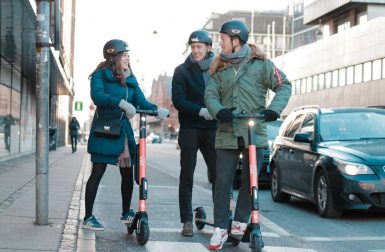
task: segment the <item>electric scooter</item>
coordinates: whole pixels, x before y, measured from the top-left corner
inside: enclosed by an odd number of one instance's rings
[[[134,170],[134,175],[136,183],[139,185],[139,211],[136,212],[132,224],[127,224],[127,230],[128,234],[132,234],[136,229],[136,236],[137,240],[140,245],[145,245],[149,238],[150,231],[148,223],[147,206],[146,202],[148,194],[148,182],[146,178],[146,116],[158,116],[158,110],[143,110],[137,109],[136,113],[140,114],[140,127],[139,142],[137,146],[136,160]]]
[[[255,121],[252,119],[264,119],[263,113],[242,113],[238,114],[234,114],[234,118],[245,119],[249,119],[248,126],[248,136],[249,144],[248,149],[249,163],[250,185],[251,212],[251,222],[248,224],[243,236],[235,236],[231,234],[232,212],[232,208],[231,204],[232,198],[232,192],[230,196],[230,216],[228,232],[229,232],[229,236],[228,241],[232,243],[233,246],[237,246],[241,242],[249,242],[249,246],[253,252],[261,252],[264,245],[260,228],[259,208],[258,187],[257,157],[255,142]],[[203,229],[206,224],[212,226],[214,225],[206,220],[206,214],[203,207],[199,207],[195,209],[195,222],[196,226],[199,230]]]

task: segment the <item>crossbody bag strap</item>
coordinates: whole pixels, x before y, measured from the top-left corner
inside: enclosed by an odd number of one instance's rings
[[[126,85],[126,97],[125,99],[127,102],[128,98],[128,88]],[[96,118],[98,118],[98,111],[97,113],[98,108],[97,107],[95,111],[96,114]],[[123,111],[121,115],[120,119],[121,121],[125,112]]]

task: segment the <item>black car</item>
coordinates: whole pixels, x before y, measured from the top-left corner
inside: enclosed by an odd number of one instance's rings
[[[271,185],[271,194],[274,201],[279,202],[289,201],[292,195],[312,202],[316,205],[319,215],[323,217],[339,217],[344,210],[352,209],[377,210],[385,210],[385,110],[376,108],[321,108],[314,106],[296,108],[285,120],[275,141],[271,163],[272,174]]]

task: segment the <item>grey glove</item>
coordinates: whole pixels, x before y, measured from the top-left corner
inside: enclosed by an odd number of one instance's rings
[[[127,118],[130,119],[134,117],[136,113],[136,110],[134,106],[130,103],[129,103],[123,99],[122,99],[119,104],[119,108],[120,108],[125,111],[126,115]]]
[[[207,108],[201,108],[199,112],[199,116],[203,117],[205,120],[211,120],[213,119],[212,115],[208,112]]]
[[[165,108],[159,108],[158,111],[158,118],[161,120],[165,119],[169,114],[169,110]]]

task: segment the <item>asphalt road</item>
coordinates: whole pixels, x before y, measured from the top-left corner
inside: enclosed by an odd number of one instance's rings
[[[180,236],[181,224],[179,218],[178,198],[179,152],[174,144],[168,143],[147,145],[147,169],[149,185],[148,212],[149,217],[150,235],[148,243],[144,246],[138,245],[135,235],[128,235],[125,226],[120,223],[119,218],[121,212],[120,177],[117,167],[112,166],[108,168],[101,182],[94,208],[94,213],[105,226],[105,231],[96,233],[96,251],[105,251],[208,251],[207,246],[213,230],[211,226],[207,226],[201,231],[196,230],[193,238],[188,238]],[[314,206],[310,203],[294,198],[288,203],[276,203],[271,200],[270,191],[267,187],[259,191],[262,224],[261,228],[265,245],[264,251],[347,251],[352,252],[357,251],[385,252],[385,213],[349,212],[337,219],[327,219],[319,217]],[[207,171],[202,157],[198,154],[198,161],[194,178],[193,207],[204,205],[208,218],[212,218],[211,184],[207,180]],[[247,243],[242,243],[237,247],[233,247],[229,244],[223,248],[223,251],[250,251]],[[137,210],[138,198],[138,189],[136,185],[132,201],[133,208]]]

